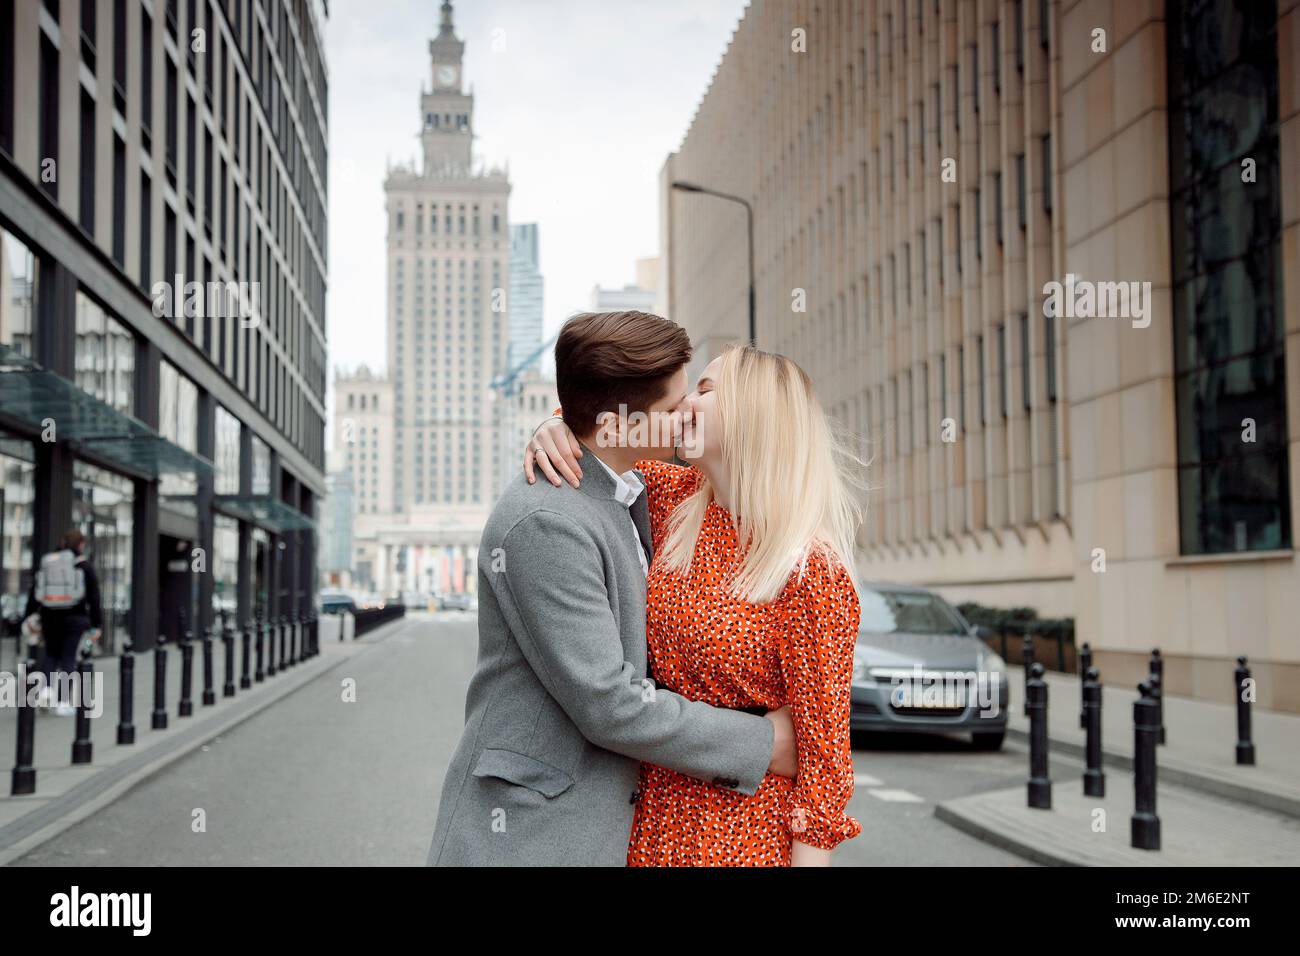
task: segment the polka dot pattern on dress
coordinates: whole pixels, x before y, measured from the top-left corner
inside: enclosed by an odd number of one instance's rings
[[[695,468],[645,460],[637,465],[646,480],[655,557],[649,572],[647,636],[651,673],[658,686],[715,706],[776,708],[790,703],[796,738],[799,773],[795,781],[768,772],[755,794],[747,795],[643,762],[627,862],[633,866],[789,866],[793,839],[828,850],[861,832],[861,823],[845,813],[854,781],[849,722],[853,652],[859,620],[858,598],[846,570],[815,553],[774,602],[757,606],[731,596],[727,587],[741,560],[731,514],[714,501],[708,507],[687,578],[664,568],[661,555],[670,513],[698,487],[702,474]]]

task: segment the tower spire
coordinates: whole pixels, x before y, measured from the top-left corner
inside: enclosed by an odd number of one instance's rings
[[[441,5],[441,15],[439,37],[454,37],[453,16],[453,8],[450,0],[445,0]]]

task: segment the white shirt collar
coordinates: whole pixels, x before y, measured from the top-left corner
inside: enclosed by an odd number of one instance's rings
[[[630,508],[644,490],[644,485],[638,477],[634,469],[630,469],[621,475],[617,474],[602,460],[597,456],[593,455],[615,482],[614,499]]]

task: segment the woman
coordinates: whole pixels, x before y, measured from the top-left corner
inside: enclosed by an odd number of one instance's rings
[[[658,685],[710,705],[765,710],[790,704],[796,738],[799,771],[795,780],[768,773],[756,794],[747,796],[644,762],[627,858],[629,865],[676,866],[761,865],[827,865],[834,846],[861,833],[861,824],[844,812],[854,787],[849,725],[851,675],[859,612],[852,558],[853,538],[860,515],[837,461],[840,453],[807,375],[790,359],[749,347],[731,349],[708,364],[683,409],[682,445],[694,464],[684,467],[657,461],[638,462],[649,496],[653,559],[649,572],[647,637],[651,672]],[[545,452],[539,462],[553,483],[560,483],[551,463],[565,460],[572,468],[577,444],[564,422],[552,419],[539,428],[524,460],[530,482],[535,445]]]

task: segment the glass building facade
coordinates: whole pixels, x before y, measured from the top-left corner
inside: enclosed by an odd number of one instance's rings
[[[218,0],[77,2],[0,2],[0,196],[0,652],[13,653],[34,565],[73,527],[84,532],[102,587],[105,653],[210,626],[222,609],[241,627],[259,610],[276,616],[311,612],[314,586],[316,497],[324,492],[327,78],[320,34],[328,10],[323,0]],[[188,41],[200,29],[206,49],[196,52]],[[43,175],[47,157],[57,162],[57,177]],[[113,69],[104,69],[102,52],[111,50]]]

